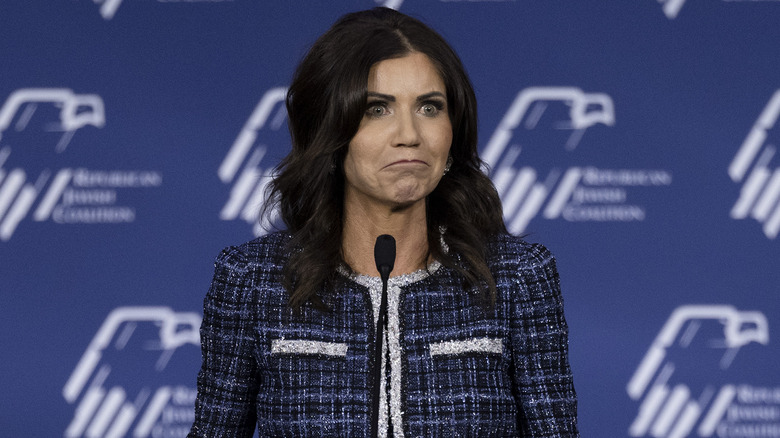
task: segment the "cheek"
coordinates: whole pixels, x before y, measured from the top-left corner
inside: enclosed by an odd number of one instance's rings
[[[357,167],[354,158],[354,154],[348,153],[345,158],[343,163],[343,167],[344,177],[347,183],[353,183],[355,179]]]
[[[452,144],[453,136],[451,128],[448,125],[440,130],[437,136],[435,143],[435,147],[437,154],[444,157],[444,161],[448,157],[450,150]]]
[[[370,154],[365,145],[358,141],[357,137],[350,143],[349,148],[344,160],[343,165],[345,179],[347,183],[354,184],[361,180],[364,180],[370,171],[369,167],[371,163]]]

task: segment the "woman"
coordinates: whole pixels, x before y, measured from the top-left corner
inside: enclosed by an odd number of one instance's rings
[[[567,354],[567,331],[554,261],[547,250],[509,235],[503,225],[500,201],[477,156],[475,93],[457,56],[440,36],[418,21],[390,9],[380,8],[346,15],[317,40],[297,70],[286,99],[293,150],[281,163],[271,191],[288,229],[224,251],[217,260],[215,276],[205,302],[202,329],[203,364],[198,379],[196,418],[190,436],[251,436],[256,426],[260,436],[370,436],[375,422],[379,436],[447,437],[576,436],[576,401]],[[381,285],[373,255],[375,239],[382,234],[394,235],[398,251],[387,291],[387,323],[381,357],[373,358]],[[379,415],[372,414],[373,367],[380,366]]]

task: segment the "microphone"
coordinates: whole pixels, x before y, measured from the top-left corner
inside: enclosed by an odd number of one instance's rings
[[[372,408],[372,412],[371,437],[378,437],[378,424],[380,399],[381,371],[381,366],[384,359],[382,353],[382,349],[384,334],[383,332],[387,310],[387,286],[389,275],[393,268],[396,255],[396,246],[395,239],[390,235],[379,235],[375,244],[374,253],[376,266],[382,281],[382,291],[375,335],[375,343]]]
[[[389,275],[393,268],[396,255],[396,246],[395,239],[390,235],[385,234],[377,237],[374,250],[375,261],[378,272],[379,271],[383,284],[387,283]]]

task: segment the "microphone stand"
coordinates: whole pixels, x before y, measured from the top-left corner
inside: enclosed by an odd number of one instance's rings
[[[387,291],[389,275],[393,268],[396,254],[395,240],[391,235],[381,235],[377,238],[374,250],[375,260],[382,282],[382,290],[375,335],[375,343],[372,396],[372,417],[371,432],[370,436],[374,437],[378,437],[378,426],[380,399],[380,391],[382,375],[381,371],[384,358],[382,354],[384,335],[384,327],[386,323],[386,317],[388,304]]]

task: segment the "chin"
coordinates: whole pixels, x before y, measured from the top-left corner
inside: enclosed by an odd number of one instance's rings
[[[430,181],[421,181],[419,178],[396,181],[390,190],[386,191],[384,199],[392,206],[393,211],[403,210],[416,205],[422,202],[424,203],[426,198],[435,188],[437,184],[431,184]]]
[[[424,201],[426,197],[429,192],[424,191],[417,188],[414,190],[400,193],[396,193],[396,195],[393,199],[394,204],[393,210],[396,211],[405,209],[413,206],[419,203]]]

